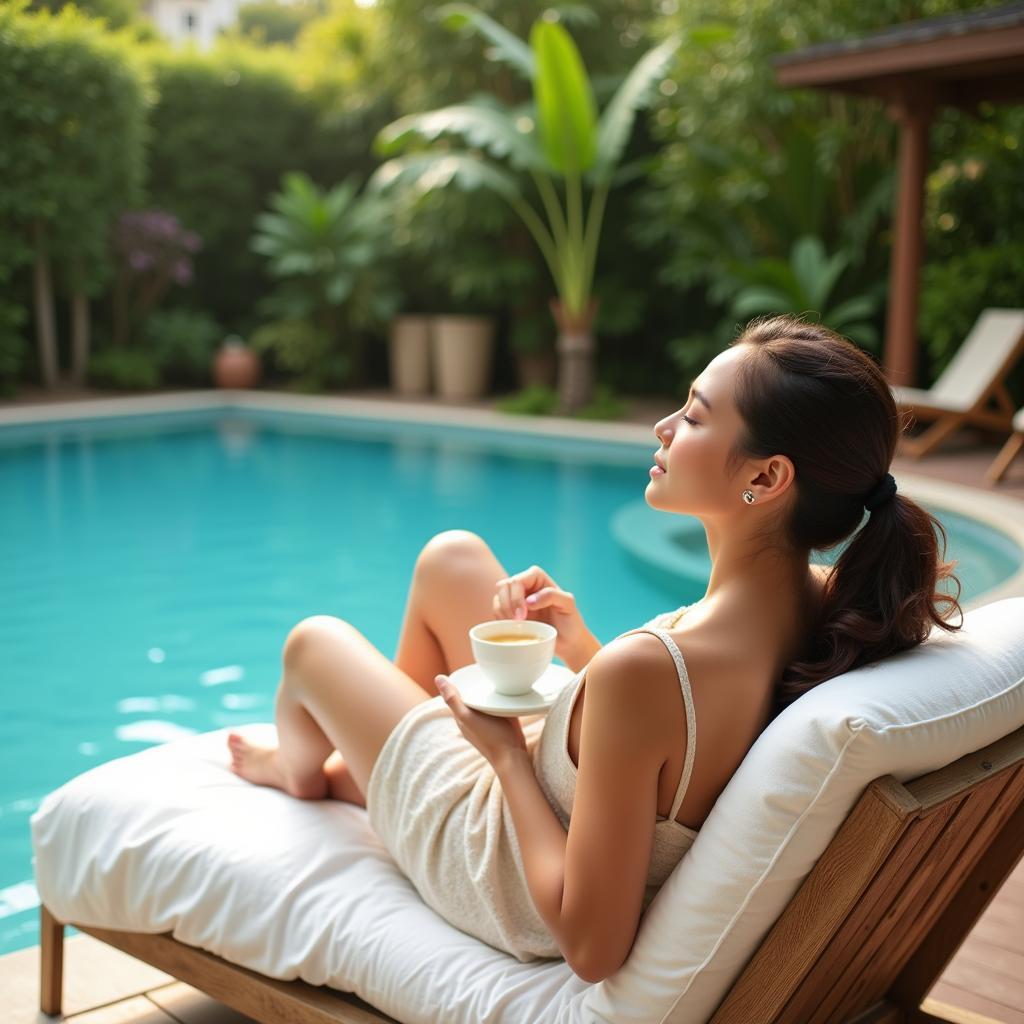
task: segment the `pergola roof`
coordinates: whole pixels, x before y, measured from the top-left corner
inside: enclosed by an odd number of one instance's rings
[[[980,101],[1019,101],[1024,98],[1024,4],[1020,2],[968,13],[961,13],[894,26],[860,38],[822,43],[773,57],[778,84],[793,87],[805,86],[891,98],[905,87],[909,78],[929,92],[938,103],[969,107]]]
[[[979,102],[1024,101],[1024,1],[1011,4],[897,25],[861,38],[828,42],[779,55],[773,59],[778,84],[793,87],[808,87],[880,97],[900,126],[898,189],[894,210],[893,248],[883,363],[891,383],[914,385],[917,360],[917,317],[923,244],[921,223],[924,207],[924,184],[928,160],[928,130],[933,111],[942,105],[974,109]]]

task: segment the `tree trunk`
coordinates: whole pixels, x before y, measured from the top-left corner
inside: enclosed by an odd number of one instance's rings
[[[559,330],[556,348],[559,359],[558,387],[559,393],[559,412],[563,415],[571,415],[592,400],[594,390],[595,368],[595,342],[591,328],[596,315],[598,299],[592,297],[587,308],[582,314],[575,316],[567,314],[559,299],[551,298],[550,307]]]
[[[112,308],[113,318],[112,343],[116,346],[121,347],[126,346],[129,330],[128,287],[128,272],[123,266],[118,268],[114,283],[112,294]]]
[[[46,244],[44,223],[37,218],[33,223],[33,239],[35,250],[34,279],[34,301],[39,359],[44,387],[54,389],[58,382],[58,355],[51,270]]]
[[[81,288],[76,287],[71,298],[72,324],[72,358],[71,381],[78,386],[82,386],[86,383],[90,348],[90,325],[89,298]]]

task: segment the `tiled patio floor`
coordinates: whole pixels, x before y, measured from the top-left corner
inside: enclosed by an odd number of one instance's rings
[[[240,1024],[249,1020],[167,975],[83,934],[65,940],[65,1018],[80,1024]],[[1024,1024],[1024,860],[1020,861],[926,999],[923,1009],[959,1024]],[[920,460],[897,457],[892,470],[898,481],[900,471],[974,487],[1021,500],[1021,513],[1024,517],[1024,456],[1018,459],[1000,485],[987,485],[983,475],[1002,443],[998,440],[985,440],[967,432],[951,440],[940,452]],[[39,947],[34,947],[0,957],[0,1024],[42,1024],[53,1019],[39,1013]],[[652,425],[678,406],[671,396],[663,400],[644,398],[631,401],[628,422]],[[69,391],[55,395],[26,391],[11,405],[54,400],[111,397],[101,392]],[[359,397],[403,401],[383,391],[360,391]],[[491,408],[492,400],[462,404],[478,408]]]

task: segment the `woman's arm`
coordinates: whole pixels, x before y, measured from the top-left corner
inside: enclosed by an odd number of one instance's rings
[[[567,667],[575,674],[588,665],[594,656],[603,646],[588,629],[586,635],[577,649],[564,659]],[[546,713],[519,717],[522,726],[530,725],[546,717]]]
[[[638,927],[653,842],[659,774],[672,739],[666,734],[666,702],[679,700],[675,667],[660,641],[645,634],[624,638],[603,649],[587,671],[576,790],[568,833],[562,826],[540,787],[527,752],[507,749],[494,763],[510,809],[522,855],[528,887],[538,911],[573,971],[586,981],[602,981],[621,967],[632,947]],[[640,682],[646,699],[637,699]]]
[[[574,969],[575,950],[561,920],[561,913],[567,833],[541,789],[528,751],[510,749],[494,766],[512,815],[523,859],[528,887],[538,912],[569,964]]]
[[[603,646],[590,630],[585,628],[585,632],[577,647],[573,650],[563,659],[568,667],[573,673],[577,673],[591,661],[594,656]]]

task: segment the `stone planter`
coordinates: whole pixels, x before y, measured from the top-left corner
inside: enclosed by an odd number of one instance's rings
[[[390,325],[388,345],[390,379],[392,390],[401,395],[423,395],[431,390],[431,317],[424,315],[402,315],[394,318]]]
[[[451,400],[465,400],[483,397],[489,390],[493,355],[495,322],[491,317],[463,315],[443,315],[433,317],[433,364],[434,378],[439,396]]]
[[[227,339],[216,353],[213,364],[212,373],[215,384],[220,388],[252,388],[260,381],[262,367],[260,358],[257,352],[246,345],[240,340]]]

